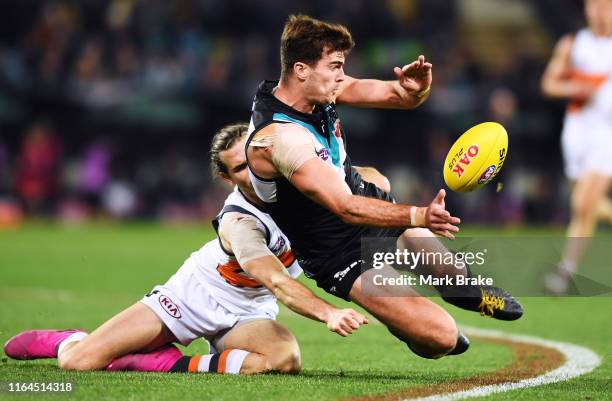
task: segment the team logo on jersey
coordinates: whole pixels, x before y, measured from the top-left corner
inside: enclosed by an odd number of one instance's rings
[[[317,156],[323,160],[326,161],[328,160],[330,156],[329,151],[325,148],[324,147],[316,151]]]
[[[341,136],[341,127],[340,120],[338,117],[335,121],[334,126],[334,135],[338,138],[342,137]]]
[[[275,253],[279,251],[281,249],[286,245],[286,242],[282,236],[278,238],[278,239],[272,248],[272,251]]]
[[[479,184],[482,184],[486,182],[492,177],[496,170],[496,166],[494,165],[490,165],[486,170],[480,177],[478,181]]]
[[[179,319],[182,317],[179,309],[177,305],[168,297],[164,295],[163,295],[158,298],[159,302],[162,307],[168,314],[174,318]]]

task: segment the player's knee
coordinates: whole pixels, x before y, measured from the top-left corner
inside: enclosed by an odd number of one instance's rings
[[[285,356],[276,370],[282,373],[289,374],[298,374],[301,369],[301,357],[298,351],[297,353],[291,353]]]
[[[440,319],[436,322],[435,327],[432,327],[427,337],[427,350],[426,352],[430,358],[439,358],[447,354],[455,348],[458,336],[458,330],[453,318],[449,316],[445,319]]]
[[[275,354],[271,359],[272,370],[288,374],[296,374],[300,372],[301,368],[301,357],[299,348],[297,343],[292,342],[290,343],[283,343],[277,348]]]
[[[455,348],[457,340],[457,336],[449,335],[445,333],[437,333],[436,335],[430,336],[425,344],[412,344],[413,350],[420,356],[431,359],[437,359],[446,355]]]
[[[458,333],[456,328],[453,329],[449,328],[449,329],[436,335],[434,341],[434,347],[437,352],[437,355],[442,356],[446,355],[454,349],[456,345]]]

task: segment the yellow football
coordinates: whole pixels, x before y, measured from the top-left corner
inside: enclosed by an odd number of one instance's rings
[[[481,187],[491,181],[500,171],[507,155],[508,145],[508,136],[506,130],[501,124],[493,122],[485,122],[472,127],[458,138],[451,148],[445,160],[443,173],[446,185],[452,190],[458,192],[468,192]]]

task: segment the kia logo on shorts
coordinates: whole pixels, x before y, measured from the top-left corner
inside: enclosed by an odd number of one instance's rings
[[[177,305],[174,304],[171,299],[164,295],[163,295],[158,298],[160,304],[165,311],[171,316],[177,319],[181,319],[181,314]]]

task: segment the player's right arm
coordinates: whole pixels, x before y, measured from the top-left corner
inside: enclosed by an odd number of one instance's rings
[[[269,147],[249,148],[249,163],[258,175],[268,179],[283,175],[303,194],[340,217],[346,224],[403,228],[416,227],[427,227],[433,232],[451,239],[459,229],[456,225],[460,223],[459,219],[450,215],[445,208],[444,198],[446,193],[441,189],[428,207],[419,207],[392,203],[377,199],[353,195],[345,182],[331,166],[319,158],[314,149],[311,136],[298,124],[272,124],[262,130],[261,136],[273,137]]]
[[[358,329],[360,325],[368,323],[368,318],[352,309],[338,309],[319,298],[301,283],[289,276],[285,268],[278,258],[270,251],[266,244],[266,236],[259,226],[257,219],[253,216],[235,212],[231,212],[224,215],[219,225],[219,235],[225,247],[232,251],[243,270],[248,273],[273,293],[278,300],[295,312],[311,319],[326,323],[330,330],[342,336],[346,336]]]
[[[547,96],[553,98],[580,100],[586,100],[597,90],[596,86],[583,82],[571,79],[572,68],[571,63],[571,53],[574,40],[573,35],[566,35],[560,39],[556,45],[551,58],[542,77],[541,84],[542,92]]]
[[[348,224],[382,227],[397,227],[401,228],[418,227],[427,227],[435,233],[453,239],[453,233],[460,231],[456,224],[460,223],[459,219],[450,215],[444,204],[445,191],[441,189],[428,207],[420,207],[392,203],[377,199],[354,195],[346,191],[344,182],[330,166],[317,157],[307,161],[295,171],[290,180],[293,185],[305,195],[330,210]],[[412,217],[410,212],[413,207],[417,208]],[[320,177],[326,177],[322,181]]]

